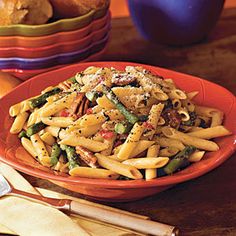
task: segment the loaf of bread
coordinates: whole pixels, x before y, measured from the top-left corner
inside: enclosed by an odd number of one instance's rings
[[[49,18],[51,18],[53,14],[52,7],[49,1],[47,0],[0,0],[0,25],[24,24],[34,25],[43,24],[47,22]]]
[[[85,14],[94,9],[104,8],[105,7],[109,5],[109,0],[50,0],[51,3],[53,7],[54,17],[54,18],[58,19],[63,18],[68,18],[80,16]]]

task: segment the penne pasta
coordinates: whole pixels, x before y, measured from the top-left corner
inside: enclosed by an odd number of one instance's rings
[[[187,97],[190,101],[191,100],[196,96],[197,96],[199,92],[197,91],[193,91],[188,93],[187,92]]]
[[[88,178],[103,179],[116,179],[120,176],[116,172],[109,170],[98,168],[80,167],[76,167],[72,169],[69,172],[70,175],[76,177]]]
[[[189,156],[188,161],[191,162],[196,162],[200,161],[203,157],[205,153],[205,151],[195,151],[194,153]]]
[[[21,109],[21,103],[17,103],[17,104],[12,105],[9,110],[9,115],[12,117],[14,117],[20,113]]]
[[[72,103],[76,96],[76,93],[74,92],[69,94],[68,94],[63,97],[60,99],[48,105],[48,106],[41,110],[40,115],[42,117],[47,117],[51,116],[65,108],[69,107]]]
[[[29,154],[35,158],[37,158],[37,154],[38,155],[34,147],[33,146],[32,142],[30,142],[32,141],[24,137],[22,138],[21,139],[21,143],[22,145]]]
[[[177,99],[182,100],[187,98],[187,96],[182,90],[178,89],[174,89],[169,92],[171,93],[168,93],[169,98],[172,99]]]
[[[41,117],[41,121],[45,124],[50,126],[63,127],[65,128],[74,123],[74,119],[71,117]]]
[[[16,115],[16,117],[11,127],[10,132],[10,133],[15,134],[19,133],[22,130],[25,123],[29,115],[27,112],[22,112],[24,113],[18,113],[20,114]]]
[[[134,150],[131,152],[130,157],[131,158],[138,156],[138,155],[146,150],[152,145],[156,142],[153,141],[143,140],[140,140],[137,144]]]
[[[185,147],[181,141],[177,140],[164,137],[155,137],[155,139],[154,139],[158,145],[159,144],[162,147],[174,147],[178,149],[179,150],[183,150]]]
[[[132,166],[121,163],[98,153],[96,154],[95,154],[98,160],[99,165],[107,169],[115,172],[122,175],[132,179],[142,179],[143,176],[142,175],[140,171],[136,168]]]
[[[59,144],[64,144],[72,146],[81,146],[90,150],[91,151],[95,152],[99,152],[107,149],[108,148],[109,148],[108,144],[83,137],[76,136],[72,135],[67,135],[66,137],[59,142]]]
[[[142,134],[144,129],[142,125],[140,125],[137,123],[136,122],[132,129],[125,142],[122,146],[118,154],[117,155],[118,159],[123,160],[128,159],[130,156],[132,152],[137,145],[140,138]]]
[[[173,156],[179,152],[179,149],[173,146],[168,146],[170,147],[167,147],[163,149],[160,150],[159,153],[160,156],[164,156],[169,157]]]
[[[219,137],[233,134],[227,129],[223,126],[216,126],[214,127],[208,128],[195,131],[191,132],[188,133],[188,135],[199,138],[206,139],[210,139]]]
[[[220,147],[210,139],[231,135],[231,131],[222,125],[224,116],[223,112],[216,108],[196,105],[193,100],[198,95],[198,91],[186,92],[176,86],[172,78],[164,78],[140,66],[127,66],[123,71],[112,68],[91,66],[54,86],[49,86],[36,96],[24,100],[10,107],[9,114],[14,120],[10,129],[10,133],[15,134],[19,133],[22,145],[40,164],[49,167],[53,170],[84,178],[121,179],[144,179],[149,180],[157,178],[157,168],[162,168],[164,174],[171,174],[182,169],[185,159],[194,162],[201,161],[206,151],[217,151]],[[141,173],[138,169],[143,169]]]
[[[96,99],[96,101],[99,107],[103,108],[104,109],[115,109],[115,107],[113,103],[104,95],[103,96]]]
[[[40,162],[41,163],[46,166],[51,166],[50,159],[49,155],[46,149],[46,147],[43,142],[40,138],[38,134],[35,134],[30,137],[31,141],[36,153],[37,153],[37,156]]]
[[[106,117],[105,117],[103,112],[100,112],[96,114],[91,114],[83,116],[80,120],[80,123],[79,123],[81,127],[84,127],[94,125],[100,124],[106,121]]]
[[[163,167],[164,166],[168,163],[169,159],[168,157],[146,157],[142,158],[134,158],[126,160],[121,163],[129,165],[136,167],[137,169],[141,169],[154,168],[154,169]]]
[[[179,140],[185,144],[186,145],[192,145],[196,147],[197,148],[208,151],[215,151],[219,150],[219,148],[217,144],[211,141],[210,141],[203,139],[194,137],[176,130],[172,128],[164,127],[162,130],[162,132],[166,137]]]
[[[49,145],[53,145],[56,141],[54,137],[48,132],[45,132],[41,134],[40,135],[41,140],[45,142],[45,143]]]
[[[211,112],[211,116],[212,114],[211,119],[212,117],[211,123],[211,127],[215,127],[221,125],[223,120],[223,113],[220,111],[213,111],[215,112]]]
[[[148,117],[147,123],[144,124],[148,124],[148,126],[145,130],[144,132],[144,136],[149,137],[151,140],[154,134],[155,134],[155,130],[156,130],[161,113],[164,107],[164,104],[160,103],[156,105],[154,105],[152,106]]]
[[[154,158],[158,156],[160,148],[160,146],[158,145],[153,145],[149,147],[147,152],[147,156],[151,157],[155,157]],[[145,179],[148,180],[153,179],[157,177],[157,172],[156,168],[146,168],[145,171]]]

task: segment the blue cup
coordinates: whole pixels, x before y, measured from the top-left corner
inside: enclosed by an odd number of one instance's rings
[[[214,27],[219,17],[224,5],[224,0],[128,0],[129,10],[133,21],[138,30],[145,38],[154,42],[172,45],[184,45],[198,42],[204,39]]]

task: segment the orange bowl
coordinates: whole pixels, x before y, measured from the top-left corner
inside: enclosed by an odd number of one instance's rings
[[[1,71],[8,73],[12,75],[21,80],[27,80],[33,77],[34,76],[50,71],[55,70],[68,65],[64,64],[60,64],[62,65],[57,65],[53,67],[47,67],[49,68],[31,70],[13,69],[2,69]],[[108,46],[108,42],[101,50],[94,54],[81,61],[81,62],[85,62],[101,60],[103,55],[106,51]]]
[[[77,64],[36,76],[17,87],[0,100],[0,110],[1,114],[0,127],[0,160],[23,172],[36,177],[49,180],[56,184],[71,190],[100,200],[113,201],[129,201],[152,195],[164,190],[174,185],[200,176],[212,170],[227,160],[236,149],[236,125],[235,121],[236,113],[236,97],[224,88],[220,86],[197,77],[147,65],[141,65],[155,74],[159,74],[165,78],[173,78],[178,87],[188,92],[197,90],[199,93],[196,97],[195,102],[199,104],[214,107],[222,110],[225,114],[224,124],[233,134],[229,136],[220,138],[215,140],[220,147],[219,151],[207,153],[201,161],[192,164],[188,167],[174,174],[147,181],[143,180],[112,180],[94,179],[74,177],[52,171],[48,168],[41,165],[26,152],[21,145],[19,140],[16,135],[9,134],[9,130],[13,120],[9,117],[8,112],[10,106],[22,100],[39,94],[42,89],[48,86],[56,84],[72,76],[77,72],[83,70],[89,66],[112,67],[122,70],[128,65],[140,66],[140,64],[123,62],[91,62]]]
[[[12,58],[16,57],[21,58],[37,58],[54,56],[55,54],[59,54],[72,52],[76,51],[81,50],[100,40],[106,36],[110,29],[110,22],[108,21],[103,27],[97,30],[95,30],[84,37],[80,39],[78,39],[56,43],[46,46],[33,48],[23,47],[0,47],[0,52],[1,58]]]

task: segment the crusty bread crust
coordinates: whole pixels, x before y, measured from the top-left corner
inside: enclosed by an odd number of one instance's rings
[[[47,22],[49,18],[51,18],[53,13],[52,11],[52,7],[49,1],[47,0],[1,0],[0,3],[0,25],[24,24],[28,24],[33,25],[43,24]]]
[[[87,13],[91,10],[94,9],[98,9],[103,8],[109,5],[109,0],[69,0],[71,1],[63,0],[50,0],[51,3],[53,7],[54,17],[55,18],[69,18],[83,15]]]

